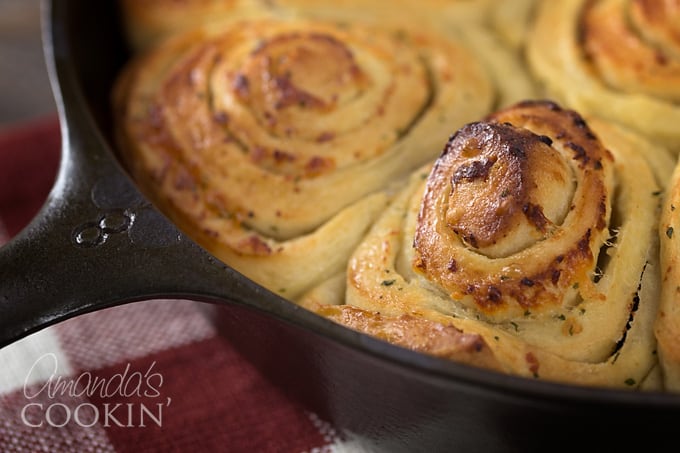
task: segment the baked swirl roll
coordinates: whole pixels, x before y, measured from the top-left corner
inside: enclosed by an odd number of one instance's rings
[[[546,101],[527,101],[489,115],[484,121],[469,123],[452,136],[436,163],[414,174],[408,187],[394,200],[349,260],[345,304],[316,307],[319,313],[351,327],[386,338],[411,318],[430,326],[411,344],[398,337],[393,341],[428,353],[456,359],[523,376],[581,384],[638,388],[656,365],[653,325],[660,295],[657,226],[660,184],[668,175],[656,175],[653,168],[668,168],[669,153],[607,122],[591,119],[588,123],[577,113]],[[443,349],[436,339],[450,346]]]
[[[490,110],[495,96],[494,87],[484,69],[463,45],[433,34],[301,20],[251,20],[237,25],[212,23],[166,41],[157,49],[133,61],[119,81],[115,95],[121,153],[132,174],[148,195],[186,232],[216,256],[264,286],[291,299],[344,268],[349,253],[387,200],[386,187],[438,154],[441,137],[448,135],[450,124],[462,124]]]
[[[669,147],[676,152],[680,151],[680,38],[680,3],[676,1],[649,0],[568,0],[541,2],[531,34],[527,42],[527,58],[537,77],[544,82],[549,93],[556,96],[568,105],[581,111],[593,113],[622,123]]]

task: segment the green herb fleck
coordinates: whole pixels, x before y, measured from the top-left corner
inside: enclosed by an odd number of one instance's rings
[[[626,385],[631,386],[637,385],[635,379],[631,378],[629,378],[624,381]]]
[[[381,284],[383,286],[390,286],[394,284],[395,282],[395,280],[393,279],[389,280],[383,280]]]

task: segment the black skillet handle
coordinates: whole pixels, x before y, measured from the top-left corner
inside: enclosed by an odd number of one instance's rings
[[[54,186],[40,212],[22,232],[0,249],[0,347],[49,325],[79,314],[129,302],[153,298],[187,298],[217,302],[279,304],[283,301],[219,262],[180,232],[142,196],[119,164],[95,125],[83,98],[69,53],[62,17],[66,2],[43,3],[47,10],[43,17],[46,59],[61,124],[62,146],[61,162]]]

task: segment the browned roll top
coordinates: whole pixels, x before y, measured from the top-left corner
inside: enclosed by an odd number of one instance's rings
[[[563,304],[566,292],[579,281],[585,281],[597,258],[593,250],[599,246],[597,238],[607,229],[610,204],[604,167],[612,162],[612,158],[579,115],[549,102],[524,102],[514,109],[492,115],[486,121],[469,124],[452,136],[430,174],[419,214],[414,244],[417,252],[415,265],[425,276],[443,287],[455,299],[470,300],[480,309],[490,315],[519,310],[535,310]],[[534,257],[515,266],[511,257],[534,252]],[[503,266],[489,266],[484,258],[505,261]],[[573,223],[567,216],[581,218],[580,224]]]
[[[241,70],[228,74],[229,82],[238,99],[248,107],[263,128],[272,136],[289,139],[294,136],[313,142],[323,143],[334,139],[335,131],[331,128],[320,130],[304,121],[304,117],[316,113],[323,115],[360,96],[370,86],[371,80],[362,70],[351,51],[347,46],[331,35],[314,32],[306,33],[294,32],[277,36],[263,43],[250,53]],[[302,173],[317,173],[333,166],[333,161],[319,156],[313,156],[305,162],[298,162],[294,155],[277,149],[266,149],[260,146],[251,149],[252,158],[261,165],[276,167],[290,167],[301,164]],[[378,109],[386,104],[380,103]]]
[[[519,229],[544,239],[564,217],[569,196],[567,191],[561,190],[571,179],[570,170],[551,146],[552,140],[546,136],[539,136],[527,130],[518,129],[509,124],[485,123],[475,123],[463,128],[448,144],[445,152],[452,155],[441,166],[444,173],[452,171],[450,178],[451,189],[445,217],[447,225],[468,245],[487,255],[510,254],[523,244],[508,244],[513,248],[494,253],[494,249],[502,249],[505,242],[512,243]],[[442,179],[442,173],[438,173],[435,178]]]

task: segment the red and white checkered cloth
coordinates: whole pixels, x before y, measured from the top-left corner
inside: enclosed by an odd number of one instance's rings
[[[109,309],[78,317],[46,329],[0,350],[0,452],[175,452],[192,451],[265,452],[365,452],[371,450],[360,439],[343,436],[331,425],[288,398],[264,379],[219,336],[197,302],[154,300]],[[59,158],[59,129],[56,117],[46,117],[0,131],[0,244],[4,243],[25,226],[43,203],[52,184]]]

